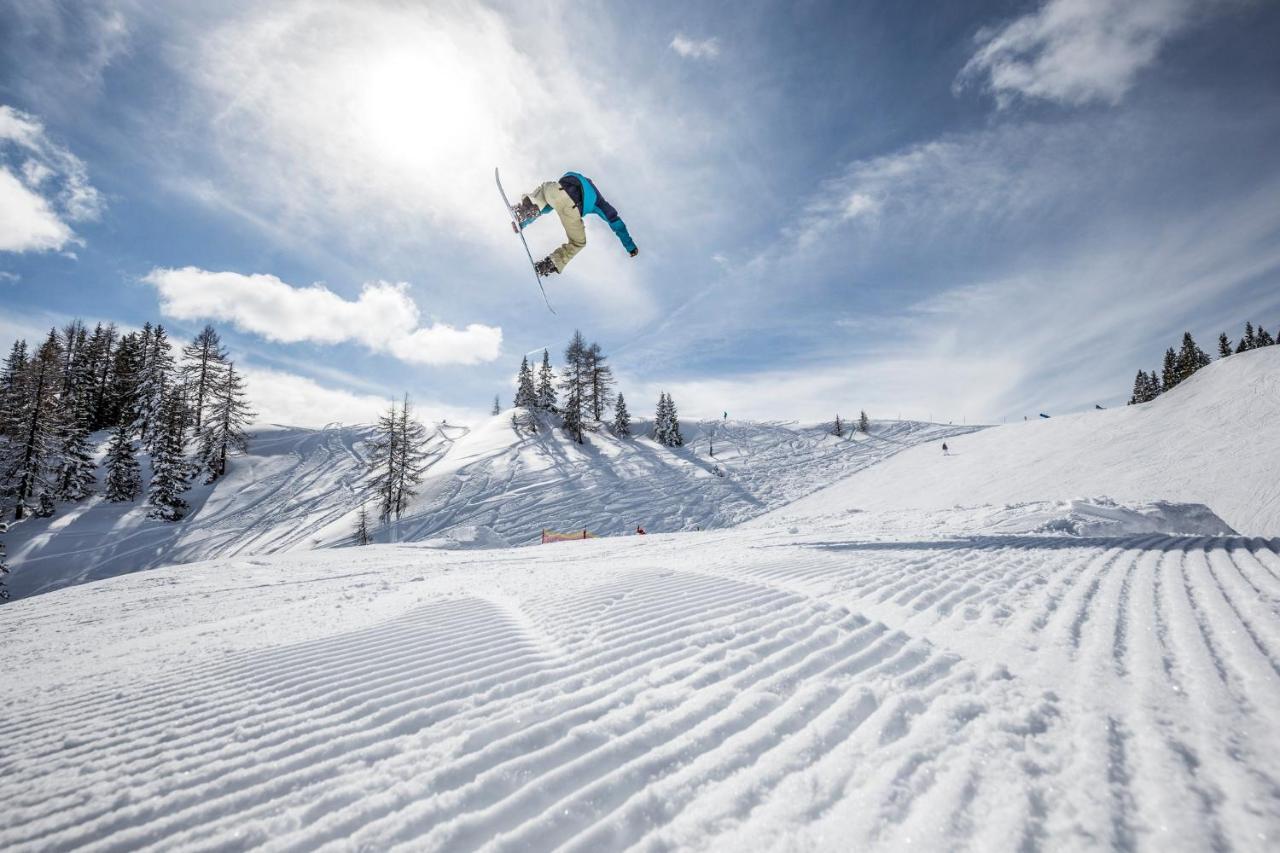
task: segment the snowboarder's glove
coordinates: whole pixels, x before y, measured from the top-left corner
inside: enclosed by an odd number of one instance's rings
[[[629,256],[633,258],[637,256],[638,254],[638,248],[634,248],[629,251]]]
[[[558,272],[558,270],[550,257],[548,257],[536,262],[534,266],[535,271],[538,276],[545,277]]]

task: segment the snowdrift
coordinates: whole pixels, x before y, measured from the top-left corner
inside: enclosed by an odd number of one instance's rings
[[[925,509],[1104,496],[1126,502],[1160,500],[1203,504],[1240,534],[1273,536],[1280,533],[1280,346],[1240,353],[1209,365],[1166,394],[1147,404],[1001,426],[950,441],[951,455],[943,457],[939,444],[915,447],[790,506],[782,514],[797,517],[829,512],[832,507],[872,509]]]

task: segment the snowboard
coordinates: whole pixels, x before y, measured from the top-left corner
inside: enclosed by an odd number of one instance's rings
[[[525,250],[534,276],[547,307],[552,314],[557,314],[547,296],[540,277],[534,268],[535,262],[526,240],[520,228],[501,182],[498,167],[495,167],[495,180],[505,208],[508,214],[512,228],[520,240]]]

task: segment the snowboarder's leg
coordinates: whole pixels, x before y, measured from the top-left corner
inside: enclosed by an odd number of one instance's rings
[[[558,271],[562,272],[572,258],[586,246],[586,234],[584,222],[572,200],[560,187],[558,182],[546,182],[528,195],[535,204],[551,207],[555,210],[566,232],[567,242],[557,249],[549,256]]]

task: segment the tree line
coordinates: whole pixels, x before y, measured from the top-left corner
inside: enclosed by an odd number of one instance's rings
[[[207,326],[176,356],[165,327],[147,322],[140,331],[123,333],[113,324],[99,324],[91,331],[78,319],[51,331],[34,350],[26,340],[16,340],[0,368],[0,518],[11,517],[16,522],[55,514],[59,504],[81,501],[94,492],[98,478],[93,433],[109,430],[104,497],[113,502],[132,502],[143,492],[139,453],[149,453],[152,474],[146,497],[149,517],[173,522],[183,517],[188,507],[182,496],[196,476],[212,482],[225,473],[229,455],[247,450],[246,426],[253,415],[246,401],[244,382],[212,326]]]
[[[1165,352],[1161,369],[1148,372],[1140,369],[1136,375],[1129,406],[1150,401],[1184,381],[1197,371],[1211,362],[1211,357],[1198,346],[1189,331],[1184,333],[1180,349],[1168,348]],[[1244,351],[1277,344],[1277,338],[1260,325],[1256,329],[1251,322],[1246,322],[1244,335],[1234,344],[1225,332],[1220,333],[1218,341],[1219,360]]]
[[[575,331],[564,352],[564,364],[557,379],[547,350],[543,350],[541,363],[535,372],[526,355],[522,360],[517,377],[517,389],[512,405],[523,411],[512,414],[513,426],[518,430],[537,431],[537,412],[558,415],[563,429],[578,443],[584,443],[584,432],[590,425],[603,423],[610,409],[613,414],[608,426],[617,437],[632,436],[631,418],[623,393],[614,393],[617,381],[600,345],[594,342],[588,344],[580,331]],[[671,395],[663,391],[657,401],[652,436],[660,445],[671,447],[684,445],[677,410]]]

